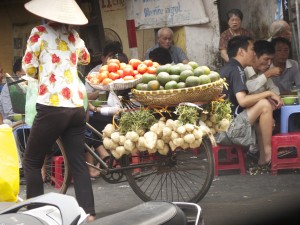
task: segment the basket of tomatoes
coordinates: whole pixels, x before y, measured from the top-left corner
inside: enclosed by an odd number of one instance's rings
[[[86,78],[86,82],[87,82],[95,89],[108,91],[111,90],[123,90],[135,87],[136,85],[142,81],[142,75],[146,73],[156,74],[156,68],[160,65],[156,62],[152,62],[151,60],[146,60],[142,61],[138,59],[131,59],[128,64],[120,62],[118,59],[109,59],[107,64],[100,67],[98,72],[93,72],[88,74]]]

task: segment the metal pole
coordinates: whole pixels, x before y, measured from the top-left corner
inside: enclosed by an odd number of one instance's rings
[[[299,22],[300,24],[299,15],[298,0],[295,0],[296,14],[297,27],[298,37],[298,46],[300,46],[300,27]]]

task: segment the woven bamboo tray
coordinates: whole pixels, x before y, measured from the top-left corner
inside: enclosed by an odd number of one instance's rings
[[[206,102],[217,99],[221,93],[223,89],[224,81],[223,79],[219,79],[219,80],[211,83],[197,86],[193,87],[177,89],[169,90],[145,91],[138,90],[136,89],[132,89],[132,93],[136,101],[137,101],[144,105],[155,105],[162,106],[175,105],[184,102]]]
[[[92,86],[94,89],[106,91],[115,90],[124,90],[135,87],[136,85],[142,81],[142,78],[139,78],[139,79],[124,81],[123,79],[119,79],[114,81],[107,85],[93,84],[87,79],[86,78],[86,82],[88,82],[90,86]]]

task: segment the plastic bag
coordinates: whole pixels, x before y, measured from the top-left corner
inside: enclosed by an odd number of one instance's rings
[[[17,149],[13,133],[12,128],[7,125],[0,125],[0,138],[1,142],[0,149],[0,156],[1,154],[0,161],[0,202],[16,202],[19,192],[19,166]]]
[[[215,137],[216,143],[223,145],[231,145],[233,144],[247,147],[256,143],[256,135],[254,126],[253,126],[248,122],[248,118],[246,114],[246,111],[243,111],[236,117],[232,120],[228,129],[226,132],[221,132],[216,134]]]
[[[114,91],[110,91],[107,102],[107,105],[111,107],[121,106],[122,105],[120,101],[120,100]]]
[[[36,103],[38,95],[38,80],[34,79],[29,79],[28,81],[28,85],[26,95],[25,114],[25,122],[29,125],[31,126],[37,113],[36,108]]]

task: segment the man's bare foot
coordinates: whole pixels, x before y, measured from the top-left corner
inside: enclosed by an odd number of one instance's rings
[[[87,218],[87,222],[89,223],[95,221],[96,217],[97,216],[89,215]]]

